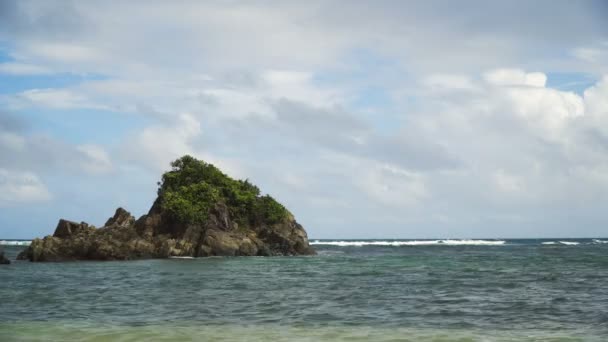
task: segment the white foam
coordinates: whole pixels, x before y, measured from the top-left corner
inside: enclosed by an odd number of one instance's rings
[[[17,246],[28,246],[32,243],[31,242],[30,240],[18,240],[20,241],[14,240],[9,240],[11,241],[4,240],[0,240],[0,245]]]
[[[364,246],[419,246],[446,245],[450,246],[471,245],[478,245],[491,246],[504,245],[506,242],[502,240],[431,240],[389,241],[325,241],[315,240],[310,242],[311,245],[328,245],[344,247],[351,246],[359,247]]]
[[[563,241],[559,241],[560,244],[567,245],[577,245],[581,244],[579,242]]]
[[[499,245],[503,245],[507,242],[506,241],[500,240],[440,240],[441,245],[442,244],[453,245],[492,245],[490,246]]]
[[[542,242],[542,245],[554,245],[558,243],[554,241],[549,241],[547,242]]]
[[[194,257],[190,256],[171,256],[168,258],[173,259],[195,259]]]
[[[608,240],[605,240],[593,239],[593,242],[599,244],[608,244]]]

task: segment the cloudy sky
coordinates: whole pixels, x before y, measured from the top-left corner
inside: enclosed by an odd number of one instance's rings
[[[457,5],[448,1],[20,1],[4,0],[0,2],[0,238],[30,238],[51,233],[60,217],[100,225],[121,205],[137,216],[146,213],[155,196],[156,182],[171,160],[187,153],[215,164],[233,177],[248,178],[287,206],[314,238],[383,238],[608,237],[608,4],[604,1],[459,1]]]

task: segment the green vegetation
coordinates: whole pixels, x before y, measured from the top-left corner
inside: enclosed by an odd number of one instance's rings
[[[232,219],[242,225],[254,225],[262,223],[272,224],[282,221],[290,215],[286,208],[268,195],[260,196],[260,189],[248,181],[235,180],[226,175],[213,165],[186,155],[172,162],[172,170],[163,174],[162,180],[159,184],[158,194],[161,200],[161,206],[178,220],[185,223],[204,223],[208,217],[209,212],[216,203],[223,203],[227,205]]]

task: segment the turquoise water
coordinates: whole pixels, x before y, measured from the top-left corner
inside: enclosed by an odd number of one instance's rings
[[[18,262],[0,269],[0,341],[46,341],[175,340],[297,340],[306,341],[335,340],[414,341],[423,340],[446,341],[603,341],[608,339],[608,240],[577,240],[437,241],[315,241],[314,246],[320,255],[309,257],[254,257],[152,260],[117,262],[38,263]],[[12,259],[24,246],[3,246]]]

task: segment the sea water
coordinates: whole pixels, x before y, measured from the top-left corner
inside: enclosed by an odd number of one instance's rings
[[[280,341],[366,340],[375,341],[608,341],[608,239],[552,239],[548,240],[310,240],[319,255],[306,257],[231,257],[103,262],[35,263],[15,261],[11,265],[0,267],[0,341],[135,341],[139,340]],[[4,250],[12,260],[27,243],[5,242]]]

